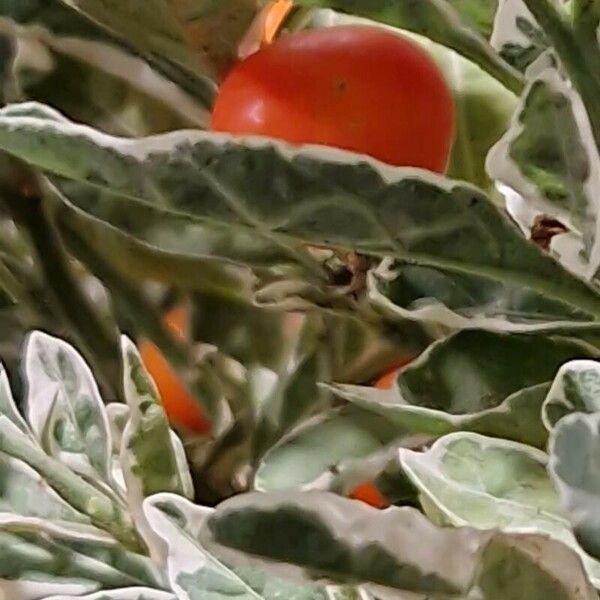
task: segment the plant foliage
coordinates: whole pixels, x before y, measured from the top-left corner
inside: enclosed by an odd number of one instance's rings
[[[0,358],[0,597],[15,600],[387,600],[593,600],[600,586],[600,2],[592,0],[299,0],[280,33],[363,22],[411,39],[428,51],[445,75],[456,102],[457,128],[447,176],[393,166],[334,148],[220,134],[208,130],[211,105],[223,79],[244,48],[257,46],[256,27],[266,2],[241,0],[0,0]],[[212,423],[210,433],[201,436],[169,422],[159,392],[135,346],[145,341],[155,345]],[[391,506],[381,511],[351,498],[354,489],[370,481]],[[175,335],[162,318],[172,306],[184,306],[191,323],[186,335]],[[390,365],[404,363],[386,391],[371,385]]]

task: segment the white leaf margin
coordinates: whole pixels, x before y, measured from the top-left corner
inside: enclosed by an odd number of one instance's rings
[[[535,185],[523,175],[519,168],[510,157],[510,147],[512,142],[524,129],[519,120],[523,105],[533,85],[540,82],[556,93],[563,95],[569,99],[582,141],[590,162],[590,174],[583,186],[590,203],[589,218],[594,219],[596,227],[593,246],[583,274],[586,279],[592,280],[600,267],[600,157],[594,141],[591,125],[581,98],[555,68],[547,68],[530,79],[522,97],[522,101],[514,113],[510,127],[506,133],[489,152],[486,161],[486,169],[490,177],[518,193],[529,205],[529,212],[520,207],[513,196],[512,208],[515,213],[515,219],[523,221],[523,215],[532,212],[550,214],[562,222],[579,238],[583,235],[574,222],[569,211],[561,210],[541,197]],[[572,264],[572,256],[568,262]]]
[[[112,487],[110,472],[110,454],[112,443],[109,423],[98,386],[89,367],[80,354],[69,344],[63,340],[49,335],[41,331],[33,331],[28,335],[23,355],[23,367],[27,383],[25,415],[39,443],[44,444],[49,426],[53,423],[57,412],[72,410],[69,400],[62,397],[63,391],[59,385],[48,386],[32,385],[33,381],[40,378],[48,383],[51,379],[48,375],[39,372],[39,348],[46,349],[54,355],[61,350],[65,354],[89,393],[89,403],[101,422],[105,448],[102,460],[106,472],[98,473],[87,457],[83,458],[76,454],[66,452],[55,443],[54,439],[50,440],[50,454],[60,460],[76,473],[84,476],[103,480]]]

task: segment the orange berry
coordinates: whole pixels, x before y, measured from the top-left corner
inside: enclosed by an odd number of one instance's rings
[[[390,504],[373,483],[368,482],[357,486],[350,494],[350,498],[361,501],[375,508],[382,509],[387,508]]]
[[[398,361],[377,380],[374,387],[375,387],[381,390],[388,390],[392,389],[396,380],[398,374],[401,369],[412,361],[412,358],[405,358]]]
[[[286,19],[293,8],[294,4],[293,0],[277,0],[276,2],[272,2],[265,15],[262,39],[262,44],[269,44],[273,42]]]
[[[166,414],[170,422],[195,434],[205,434],[210,431],[211,425],[192,395],[183,384],[175,371],[157,347],[148,340],[142,340],[139,345],[140,352],[144,365],[156,384]],[[184,340],[188,335],[188,315],[185,307],[175,307],[165,317],[165,324],[175,336]]]

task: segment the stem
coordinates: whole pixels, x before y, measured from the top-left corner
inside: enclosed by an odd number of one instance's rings
[[[62,224],[61,231],[68,246],[89,269],[98,277],[111,293],[113,302],[121,304],[124,313],[138,324],[144,335],[158,347],[170,363],[181,368],[189,367],[190,361],[189,352],[187,346],[175,339],[165,327],[153,303],[149,301],[139,289],[119,273],[98,253],[87,244],[77,231],[73,230],[66,224]]]
[[[575,6],[573,28],[560,13],[548,0],[524,0],[525,4],[551,41],[574,85],[579,92],[589,117],[596,145],[600,148],[600,50],[593,25],[600,14],[597,0],[579,0]]]
[[[576,31],[580,33],[584,31],[588,33],[593,31],[594,37],[600,21],[600,0],[573,0],[573,25]]]
[[[190,344],[176,339],[165,326],[154,304],[141,292],[137,286],[124,277],[68,222],[59,220],[58,224],[66,242],[75,255],[99,278],[111,294],[112,300],[152,343],[156,345],[172,366],[182,375],[182,379],[188,383],[196,400],[209,417],[215,419],[219,414],[220,407],[209,400],[211,396],[197,392],[195,379],[191,382],[189,376],[184,376],[194,367],[198,370]],[[207,373],[205,378],[211,373]]]
[[[55,227],[50,214],[36,187],[36,193],[23,195],[6,188],[2,189],[2,199],[11,212],[15,220],[28,233],[41,271],[52,298],[63,317],[81,341],[89,356],[98,367],[108,389],[119,390],[119,385],[115,386],[115,381],[120,381],[119,368],[114,366],[120,355],[117,335],[103,322],[80,287],[70,263],[70,258]]]
[[[4,263],[0,256],[0,287],[9,297],[11,302],[15,303],[25,303],[25,299],[26,295],[19,281],[14,276],[10,270]]]

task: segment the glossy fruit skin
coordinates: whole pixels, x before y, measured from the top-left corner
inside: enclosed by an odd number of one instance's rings
[[[207,434],[211,428],[210,422],[203,413],[197,402],[183,384],[175,371],[156,346],[147,340],[142,340],[139,344],[140,353],[145,366],[157,386],[165,412],[171,423],[194,434]],[[185,307],[176,307],[165,316],[165,323],[174,335],[184,339],[187,335],[187,324],[188,316]]]
[[[390,504],[373,483],[367,482],[356,487],[350,494],[350,498],[361,501],[375,508],[382,509],[387,508]]]
[[[342,26],[304,31],[282,37],[248,57],[232,70],[221,87],[212,113],[212,130],[236,134],[268,136],[299,144],[324,144],[368,155],[392,165],[419,167],[443,173],[448,163],[454,131],[454,105],[452,95],[441,73],[428,55],[414,43],[401,36],[371,26]]]

